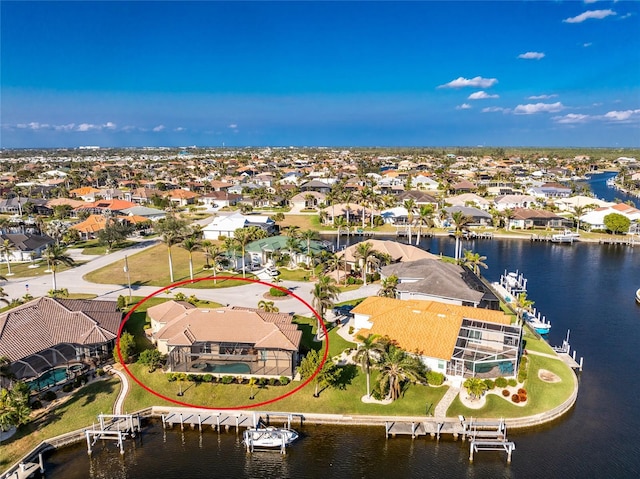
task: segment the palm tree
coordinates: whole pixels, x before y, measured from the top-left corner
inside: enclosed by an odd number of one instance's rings
[[[11,385],[11,381],[16,378],[11,369],[11,361],[8,357],[4,356],[0,356],[0,388],[7,388]]]
[[[336,250],[340,250],[340,234],[342,229],[344,228],[349,229],[346,219],[343,215],[338,217],[334,217],[333,221],[333,225],[337,228],[337,241]]]
[[[403,204],[404,208],[407,210],[408,232],[408,243],[411,244],[411,229],[414,217],[415,207],[416,209],[415,199],[410,198],[405,200]]]
[[[52,290],[57,291],[56,273],[58,264],[64,264],[70,266],[74,265],[75,261],[66,252],[68,248],[57,244],[51,243],[44,249],[43,256],[47,261],[49,269],[52,273]]]
[[[377,253],[377,251],[373,249],[373,245],[368,242],[362,242],[357,245],[354,253],[354,257],[361,260],[362,264],[362,273],[363,283],[365,287],[367,284],[367,267]]]
[[[290,267],[297,267],[297,263],[294,253],[298,253],[302,250],[297,236],[288,236],[286,240],[286,246],[289,252]]]
[[[381,288],[378,293],[378,296],[385,297],[394,298],[396,297],[397,287],[399,279],[396,275],[392,275],[382,280]]]
[[[226,251],[219,246],[211,243],[205,247],[205,253],[207,260],[211,259],[211,268],[213,269],[214,285],[217,284],[217,273],[221,268],[228,260],[226,256]],[[203,244],[204,247],[204,241]]]
[[[300,239],[306,242],[306,247],[307,263],[308,265],[311,255],[311,241],[317,239],[318,235],[315,230],[305,230],[299,235]]]
[[[455,246],[455,251],[454,258],[456,261],[460,259],[461,254],[461,246],[460,239],[462,236],[463,232],[468,230],[468,225],[472,220],[472,218],[466,215],[461,211],[456,211],[452,213],[451,217],[453,221],[455,230],[455,237],[456,241]]]
[[[11,271],[10,256],[14,249],[15,249],[13,243],[9,239],[5,239],[0,245],[0,254],[4,256],[5,258],[8,270],[7,276],[14,275]]]
[[[246,249],[246,245],[252,241],[253,241],[252,231],[248,228],[240,228],[235,230],[234,234],[234,238],[235,242],[239,245],[241,249],[242,259],[242,277],[246,279],[246,268],[245,259]]]
[[[380,336],[375,334],[370,334],[367,336],[357,335],[356,339],[360,342],[354,360],[359,363],[366,373],[367,398],[370,398],[370,369],[374,362],[384,351],[383,345],[379,342]]]
[[[194,279],[193,268],[193,252],[199,250],[201,246],[200,241],[194,236],[189,236],[182,241],[181,246],[183,248],[188,252],[189,262],[190,279],[192,280]]]
[[[320,320],[324,322],[325,313],[327,310],[333,307],[340,291],[336,284],[334,279],[323,274],[320,274],[312,292],[312,306],[318,313]],[[321,324],[319,322],[317,330],[317,336],[319,340],[323,332]]]
[[[580,227],[580,219],[584,214],[593,209],[593,205],[585,205],[583,206],[577,205],[573,207],[573,215],[574,219],[576,222],[576,232],[578,232]]]
[[[418,210],[418,231],[417,235],[416,244],[417,246],[419,244],[422,231],[422,226],[426,226],[431,227],[433,220],[434,208],[432,204],[428,204],[426,205],[421,205]]]
[[[279,308],[274,305],[276,304],[272,301],[261,300],[258,304],[258,309],[260,309],[266,312],[272,313],[276,313],[279,312]]]
[[[534,301],[528,299],[526,293],[522,292],[517,295],[515,299],[517,299],[515,303],[517,316],[520,323],[521,323],[523,319],[523,315],[524,311],[528,311],[535,304]]]
[[[388,391],[388,397],[392,400],[399,398],[402,391],[403,384],[407,381],[416,381],[422,378],[423,374],[424,368],[418,359],[409,355],[404,351],[393,344],[389,344],[386,349],[382,354],[379,362],[380,368],[380,373],[378,377],[378,383],[382,392]]]
[[[480,276],[480,266],[487,270],[488,266],[484,262],[487,258],[486,256],[482,256],[481,257],[479,253],[475,253],[469,250],[464,250],[463,265],[469,268],[478,276]]]
[[[170,282],[174,283],[174,278],[172,258],[172,247],[180,242],[185,234],[186,226],[186,221],[178,218],[171,214],[164,219],[159,221],[155,229],[161,236],[162,240],[167,246],[168,256],[169,262]]]
[[[487,384],[481,379],[476,377],[472,377],[474,378],[469,378],[464,381],[463,386],[467,391],[467,392],[473,399],[477,399],[481,397],[488,388]]]

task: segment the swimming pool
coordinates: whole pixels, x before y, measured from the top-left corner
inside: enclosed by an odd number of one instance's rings
[[[251,369],[249,365],[245,363],[238,363],[216,364],[206,363],[206,367],[197,368],[199,372],[213,373],[224,374],[251,374]]]
[[[43,389],[54,385],[68,378],[67,372],[67,368],[63,366],[64,367],[57,367],[49,370],[44,373],[37,378],[27,382],[27,384],[32,391]]]

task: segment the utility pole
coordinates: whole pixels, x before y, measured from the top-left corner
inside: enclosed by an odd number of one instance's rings
[[[128,286],[129,294],[129,299],[128,304],[131,304],[132,300],[132,291],[131,287],[130,274],[128,264],[128,259],[127,255],[125,255],[124,260],[124,272],[126,273],[127,277]]]

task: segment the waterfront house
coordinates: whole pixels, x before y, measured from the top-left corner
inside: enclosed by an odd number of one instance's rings
[[[504,211],[508,209],[512,210],[518,208],[528,208],[536,204],[536,198],[530,195],[507,194],[498,196],[494,199],[493,206],[499,211]]]
[[[414,261],[422,259],[433,259],[439,257],[418,247],[401,243],[395,241],[370,239],[365,242],[371,244],[373,251],[384,254],[389,256],[391,263],[405,262]],[[336,254],[339,259],[345,261],[350,268],[354,269],[356,265],[361,263],[361,259],[357,257],[356,252],[358,246],[361,242],[349,246]]]
[[[98,361],[107,356],[113,349],[122,317],[115,301],[81,300],[57,299],[46,297],[41,297],[5,312],[0,315],[0,356],[6,356],[11,362],[11,369],[18,379],[26,380],[37,377],[49,370],[58,366],[65,366],[72,362],[92,360]]]
[[[445,374],[450,381],[458,383],[469,377],[495,378],[501,376],[514,376],[518,368],[522,344],[522,327],[511,324],[511,318],[500,311],[454,305],[435,301],[403,300],[379,297],[369,297],[351,311],[356,335],[376,334],[390,339],[407,352],[414,354],[431,370]]]
[[[0,241],[8,240],[12,248],[9,257],[9,261],[14,262],[24,262],[31,261],[35,258],[39,258],[46,247],[50,244],[54,243],[53,239],[45,235],[37,235],[29,233],[2,233],[0,236]],[[6,256],[3,255],[3,260],[6,261]]]
[[[455,212],[460,212],[471,219],[469,226],[492,226],[492,221],[493,219],[491,214],[478,208],[467,206],[450,206],[443,209],[448,214],[448,227],[453,225],[452,217]]]
[[[481,197],[474,193],[464,193],[459,195],[447,197],[445,202],[453,206],[468,206],[475,207],[482,210],[488,210],[491,203],[486,199]]]
[[[235,206],[243,198],[241,194],[236,194],[230,193],[226,190],[214,191],[204,194],[200,197],[200,201],[208,208],[220,208],[224,207]]]
[[[499,309],[499,300],[470,269],[454,264],[445,262],[434,256],[427,258],[405,262],[400,262],[382,267],[380,272],[382,280],[391,276],[398,277],[398,284],[396,288],[396,298],[403,300],[430,300],[463,306],[468,306],[493,309]]]
[[[150,318],[162,318],[157,320],[152,319],[153,340],[160,352],[167,355],[166,370],[174,372],[199,373],[208,373],[221,376],[228,375],[239,376],[282,377],[293,378],[297,363],[302,333],[292,321],[294,315],[282,313],[268,313],[258,309],[235,307],[226,307],[215,309],[189,308],[183,305],[169,305],[154,306],[147,311]]]
[[[572,226],[572,221],[545,210],[540,210],[521,208],[513,209],[513,216],[509,220],[508,229],[522,229],[545,228],[553,229],[562,228],[568,228]]]
[[[326,194],[315,191],[307,191],[298,194],[292,197],[289,201],[290,204],[293,209],[299,211],[305,209],[313,209],[317,208],[321,204],[325,202]]]
[[[640,222],[640,210],[632,206],[623,203],[619,203],[614,205],[598,208],[588,212],[581,216],[580,219],[582,225],[591,229],[596,229],[605,230],[606,228],[604,221],[605,217],[610,214],[615,213],[619,214],[629,219],[632,223]]]

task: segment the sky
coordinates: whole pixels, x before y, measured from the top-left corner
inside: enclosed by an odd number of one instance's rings
[[[330,2],[180,2],[0,1],[0,148],[160,146],[511,146],[640,147],[640,1],[583,0],[564,1]]]

